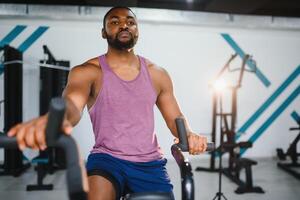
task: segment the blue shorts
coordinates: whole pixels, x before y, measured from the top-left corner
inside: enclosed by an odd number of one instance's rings
[[[110,181],[114,186],[117,193],[117,199],[124,195],[128,193],[147,192],[169,192],[172,197],[173,195],[173,186],[171,183],[165,167],[167,160],[163,159],[155,161],[147,162],[133,162],[120,159],[107,154],[99,153],[94,153],[89,155],[86,167],[87,168],[88,176],[97,175],[104,177]]]

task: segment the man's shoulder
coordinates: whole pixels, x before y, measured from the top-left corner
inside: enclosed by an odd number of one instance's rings
[[[87,73],[91,71],[101,71],[101,68],[99,66],[98,57],[94,57],[96,58],[92,58],[79,65],[73,67],[72,70],[73,71],[78,71],[87,72]]]
[[[144,58],[145,60],[146,65],[149,71],[155,73],[160,73],[158,74],[162,73],[165,73],[166,71],[164,68],[158,65],[152,61],[146,58]]]
[[[73,67],[70,72],[71,76],[77,79],[88,79],[92,81],[97,80],[97,79],[101,73],[101,69],[99,66],[98,60],[97,57],[88,60],[85,62],[79,65]]]
[[[94,57],[96,58],[92,58],[86,61],[80,65],[77,65],[83,68],[92,69],[98,69],[100,68],[99,65],[98,57]]]
[[[145,58],[145,62],[147,66],[148,70],[154,84],[155,85],[156,85],[158,89],[159,87],[158,91],[159,91],[166,86],[164,85],[170,85],[165,83],[171,83],[171,79],[167,71],[162,67],[156,64],[150,60]]]

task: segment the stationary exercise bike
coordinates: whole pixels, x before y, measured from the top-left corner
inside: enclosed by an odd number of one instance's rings
[[[278,148],[277,150],[277,154],[280,160],[277,164],[278,167],[283,170],[287,172],[299,180],[300,180],[300,173],[298,169],[297,171],[297,167],[299,170],[300,164],[298,160],[298,159],[300,155],[299,151],[297,151],[297,147],[298,143],[300,140],[300,117],[295,113],[296,122],[298,126],[299,127],[292,127],[288,130],[293,131],[298,131],[298,135],[296,137],[290,145],[286,152],[284,152],[282,148]],[[287,157],[291,158],[290,159],[290,161],[286,162]]]
[[[65,151],[67,162],[66,179],[68,187],[68,195],[70,200],[87,200],[87,194],[84,190],[83,185],[84,170],[81,169],[80,163],[79,152],[75,140],[70,136],[61,133],[60,129],[65,110],[65,104],[62,98],[54,98],[51,102],[49,111],[48,122],[46,130],[46,142],[48,147],[59,147]],[[182,194],[182,200],[194,200],[194,186],[193,175],[191,165],[181,152],[188,151],[188,143],[183,119],[177,118],[176,122],[180,143],[172,145],[171,149],[173,157],[174,157],[180,169],[181,174]],[[126,196],[125,200],[171,200],[172,198],[169,193],[134,193]],[[16,138],[11,138],[2,134],[0,137],[0,148],[18,148]],[[207,150],[210,151],[214,150],[214,143],[208,143]]]

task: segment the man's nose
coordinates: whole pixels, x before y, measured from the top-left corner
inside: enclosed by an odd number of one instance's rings
[[[120,24],[120,28],[123,29],[128,29],[128,26],[126,22],[121,22]]]

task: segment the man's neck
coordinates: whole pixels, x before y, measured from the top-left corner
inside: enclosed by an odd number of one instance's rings
[[[109,63],[113,64],[112,65],[120,63],[123,63],[123,65],[130,65],[136,61],[137,57],[135,54],[133,49],[118,50],[113,48],[108,48],[108,50],[106,54],[106,57]]]

